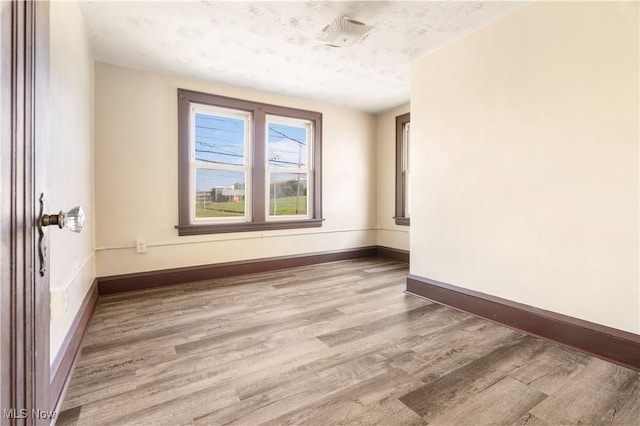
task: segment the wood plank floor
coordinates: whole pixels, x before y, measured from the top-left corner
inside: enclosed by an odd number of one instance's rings
[[[640,425],[640,373],[520,333],[403,293],[408,267],[400,263],[374,258],[333,263],[100,298],[57,423],[61,425],[218,425],[297,424],[320,425],[345,424],[413,425],[434,424],[451,425],[492,424],[534,425],[585,424]]]

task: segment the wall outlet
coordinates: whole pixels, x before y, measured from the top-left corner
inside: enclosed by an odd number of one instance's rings
[[[136,242],[136,253],[140,254],[148,252],[147,251],[147,244],[145,239],[137,239]]]

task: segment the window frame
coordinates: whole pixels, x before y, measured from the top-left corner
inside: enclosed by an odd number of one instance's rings
[[[395,215],[394,217],[396,225],[410,226],[410,218],[407,214],[407,205],[409,196],[405,176],[405,167],[408,163],[409,154],[407,145],[405,146],[404,132],[406,125],[410,123],[410,112],[396,117],[396,173],[395,178],[396,182],[395,201]]]
[[[199,92],[178,88],[178,223],[177,228],[179,236],[237,232],[322,227],[322,163],[322,113],[297,109]],[[194,222],[192,218],[191,193],[195,188],[194,181],[192,187],[191,142],[191,104],[196,104],[237,110],[250,113],[250,155],[246,161],[250,161],[250,182],[245,182],[245,187],[251,195],[251,199],[246,200],[246,208],[251,211],[244,212],[250,221],[241,222],[203,221]],[[308,164],[309,174],[307,192],[312,188],[312,201],[308,203],[308,213],[306,217],[291,216],[270,218],[267,212],[269,191],[267,174],[269,167],[267,163],[267,152],[268,146],[266,120],[266,115],[310,121],[313,125],[312,134],[313,139],[312,152],[308,154],[314,163]]]

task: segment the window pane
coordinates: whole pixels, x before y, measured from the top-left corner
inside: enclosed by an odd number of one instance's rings
[[[196,189],[195,206],[196,218],[217,217],[244,216],[246,208],[245,197],[245,173],[240,171],[215,170],[207,169],[196,169]]]
[[[410,123],[406,123],[404,126],[403,139],[404,146],[403,148],[405,159],[405,170],[410,170],[410,159],[409,155],[410,151]]]
[[[269,216],[307,215],[307,173],[269,173]]]
[[[269,122],[267,135],[268,137],[268,148],[267,157],[269,166],[288,168],[294,168],[307,167],[308,128],[304,126],[286,125]]]
[[[212,114],[199,113],[195,113],[195,160],[215,164],[221,164],[240,165],[244,164],[245,122],[242,118],[235,118]]]
[[[403,148],[405,161],[404,168],[404,217],[410,217],[410,158],[409,154],[410,144],[410,122],[404,123],[403,140]]]

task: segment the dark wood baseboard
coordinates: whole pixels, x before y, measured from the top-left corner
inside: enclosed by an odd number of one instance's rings
[[[486,294],[410,274],[407,279],[407,292],[450,307],[535,336],[549,340],[632,369],[640,371],[640,335],[627,332],[549,311],[544,310]]]
[[[50,381],[51,410],[58,412],[63,401],[65,393],[71,378],[74,367],[80,352],[82,341],[91,321],[98,299],[98,290],[97,279],[94,279],[63,341],[60,349],[51,366]]]
[[[377,246],[377,256],[383,258],[394,260],[400,262],[406,263],[410,263],[410,251],[406,250],[399,249],[382,246]]]
[[[377,246],[367,247],[307,254],[303,255],[274,257],[268,258],[229,262],[200,266],[177,268],[162,270],[105,277],[98,278],[98,292],[102,295],[147,289],[234,276],[248,274],[266,272],[342,260],[377,256]]]

